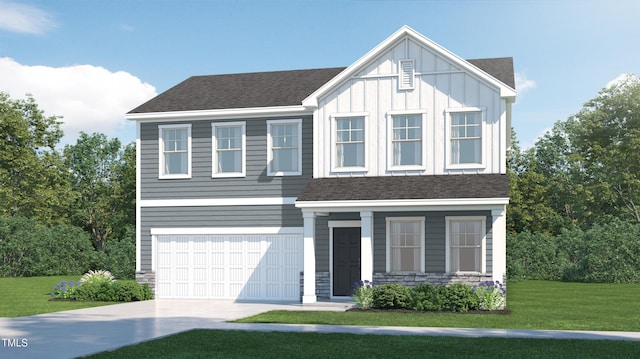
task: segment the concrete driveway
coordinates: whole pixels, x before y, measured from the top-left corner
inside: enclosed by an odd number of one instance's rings
[[[231,301],[195,300],[152,300],[146,301],[120,304],[15,318],[0,318],[0,358],[70,358],[87,355],[165,336],[196,328],[222,329],[229,326],[223,322],[273,310],[325,310],[342,311],[351,307],[352,303],[321,302],[313,305],[290,304],[240,303]]]

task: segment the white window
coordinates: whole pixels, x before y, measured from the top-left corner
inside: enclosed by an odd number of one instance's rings
[[[351,117],[336,117],[334,120],[335,135],[334,148],[334,170],[341,171],[364,171],[366,166],[365,149],[366,151],[365,116],[353,116]]]
[[[162,125],[158,126],[159,130],[159,178],[165,179],[178,178],[191,178],[191,124],[181,124],[179,125]]]
[[[485,259],[486,217],[446,217],[447,258],[446,262],[447,272],[450,273],[471,272],[478,273],[485,273]]]
[[[424,272],[425,266],[424,260],[425,230],[425,221],[424,217],[391,217],[386,219],[387,233],[387,272]]]
[[[483,165],[483,126],[482,121],[483,113],[481,110],[469,111],[461,111],[455,110],[449,112],[449,117],[448,146],[447,150],[449,157],[449,164],[453,167],[477,167]]]
[[[399,60],[399,89],[403,90],[412,89],[414,88],[414,76],[415,78],[414,69],[414,60],[412,59]]]
[[[268,143],[268,176],[302,175],[302,120],[297,119],[295,120],[279,120],[267,121]]]
[[[217,123],[212,123],[213,163],[213,168],[212,177],[244,177],[246,168],[245,159],[246,149],[245,122],[221,122]]]
[[[389,137],[388,161],[390,169],[424,169],[424,127],[422,114],[395,114],[391,116],[389,127],[390,134]]]

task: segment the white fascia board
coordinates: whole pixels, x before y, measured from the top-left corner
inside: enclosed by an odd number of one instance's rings
[[[256,235],[290,234],[303,234],[303,227],[200,227],[196,228],[150,228],[150,235],[235,235],[239,234]]]
[[[399,211],[422,210],[428,211],[451,210],[490,210],[507,205],[510,199],[506,198],[475,198],[468,199],[422,199],[388,200],[346,201],[296,201],[295,206],[302,209],[304,213],[309,211],[334,212],[373,211]]]
[[[511,101],[515,101],[516,91],[510,87],[494,77],[450,51],[419,33],[410,27],[406,25],[398,30],[332,79],[303,100],[302,105],[309,108],[318,107],[318,99],[335,87],[350,77],[372,60],[379,56],[400,40],[406,37],[412,38],[426,47],[430,48],[444,57],[483,80],[490,83],[499,88],[501,97],[506,98]]]
[[[149,122],[174,121],[177,120],[197,120],[206,119],[210,120],[221,119],[254,118],[280,116],[296,116],[313,115],[313,110],[297,105],[295,106],[259,107],[251,108],[241,108],[229,109],[207,110],[179,111],[140,113],[134,113],[126,114],[125,118],[132,121]]]
[[[195,199],[174,199],[152,200],[139,200],[140,207],[148,208],[149,207],[171,207],[216,206],[250,206],[273,205],[291,205],[295,204],[296,197],[266,197],[262,198],[217,198]]]

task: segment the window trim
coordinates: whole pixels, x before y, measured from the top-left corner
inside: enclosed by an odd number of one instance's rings
[[[445,139],[446,169],[482,169],[486,168],[486,159],[487,153],[486,142],[487,144],[486,135],[486,126],[485,122],[486,118],[486,108],[480,107],[463,107],[459,108],[450,108],[445,110],[445,129],[446,137]],[[451,128],[452,122],[451,113],[469,113],[471,112],[480,113],[481,118],[480,119],[481,140],[480,149],[481,152],[480,157],[480,163],[464,163],[460,164],[452,163],[453,157],[451,147]]]
[[[422,110],[413,111],[401,110],[399,111],[388,111],[386,115],[387,119],[386,129],[387,127],[387,148],[386,152],[387,166],[387,171],[391,172],[394,171],[426,171],[427,147],[426,143],[427,135],[427,112]],[[422,163],[418,165],[394,165],[393,162],[394,155],[393,148],[393,116],[402,116],[404,115],[414,115],[421,116],[422,124],[422,128],[421,132],[422,136],[422,146],[421,150],[422,158]]]
[[[487,216],[445,216],[446,229],[445,234],[446,241],[445,248],[445,269],[447,274],[486,274],[486,251],[487,233],[486,224]],[[451,232],[451,222],[455,222],[458,221],[481,221],[481,229],[482,237],[480,246],[481,256],[480,271],[459,271],[453,272],[451,268]]]
[[[158,171],[158,179],[190,179],[192,176],[192,141],[191,130],[192,126],[190,123],[172,124],[158,125],[158,148],[159,152]],[[165,164],[164,147],[164,129],[187,129],[187,173],[175,174],[168,174],[164,173]]]
[[[418,222],[420,230],[420,267],[419,272],[424,273],[426,268],[425,249],[425,229],[426,217],[385,217],[386,227],[386,273],[413,273],[415,272],[399,271],[391,271],[391,224],[394,222],[407,222],[411,223]]]
[[[367,127],[369,116],[369,112],[361,112],[357,113],[344,113],[334,114],[330,115],[331,121],[330,129],[331,133],[331,172],[368,172],[368,159],[369,155],[368,151],[369,135],[369,131]],[[338,167],[337,140],[337,119],[354,118],[359,117],[363,118],[363,128],[364,148],[363,150],[364,162],[363,166]]]
[[[242,177],[246,177],[246,122],[242,121],[235,122],[211,122],[212,133],[211,135],[212,153],[212,178],[223,178]],[[241,127],[241,172],[217,172],[218,164],[216,129],[219,127]]]
[[[302,119],[286,119],[282,120],[267,120],[267,176],[297,176],[302,175]],[[298,170],[289,172],[279,171],[273,172],[271,168],[271,164],[273,160],[273,141],[271,133],[271,128],[273,124],[296,124],[297,128],[298,144],[297,148],[298,158],[297,164]]]

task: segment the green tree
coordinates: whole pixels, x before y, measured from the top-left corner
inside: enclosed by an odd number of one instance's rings
[[[596,209],[602,209],[601,219],[618,217],[640,223],[640,78],[628,74],[626,78],[604,89],[593,99],[586,103],[581,111],[574,116],[575,126],[571,135],[585,171],[585,181],[589,186],[594,198],[598,199],[594,205],[601,205]]]
[[[565,220],[553,207],[549,200],[552,196],[553,188],[552,184],[540,170],[534,149],[521,150],[514,131],[512,130],[511,146],[507,154],[507,161],[509,177],[510,195],[510,202],[507,208],[507,230],[510,235],[526,231],[554,234],[558,233],[564,225]]]
[[[512,177],[509,231],[515,233],[526,231],[558,234],[561,228],[575,224],[586,230],[596,223],[606,223],[616,218],[640,223],[640,79],[631,75],[618,83],[603,89],[596,97],[585,104],[581,111],[564,121],[557,122],[551,130],[535,143],[534,148],[523,152],[517,151],[509,155],[509,169]]]
[[[100,251],[104,250],[107,240],[114,236],[114,232],[123,231],[126,224],[135,223],[135,203],[131,201],[132,195],[135,200],[135,167],[133,171],[133,179],[128,178],[131,174],[131,149],[123,150],[120,142],[117,138],[109,139],[103,134],[95,133],[91,135],[82,132],[75,145],[66,145],[63,151],[66,165],[69,169],[69,176],[74,192],[74,202],[72,209],[74,223],[88,231],[96,249]],[[131,180],[133,184],[133,194],[127,192],[132,190]]]
[[[49,223],[64,222],[65,214],[64,208],[67,204],[70,188],[64,174],[65,170],[61,159],[55,148],[63,134],[60,128],[59,118],[55,116],[46,117],[31,95],[27,95],[26,99],[13,100],[5,93],[0,92],[0,204],[0,216],[22,216],[35,219],[41,223]]]

